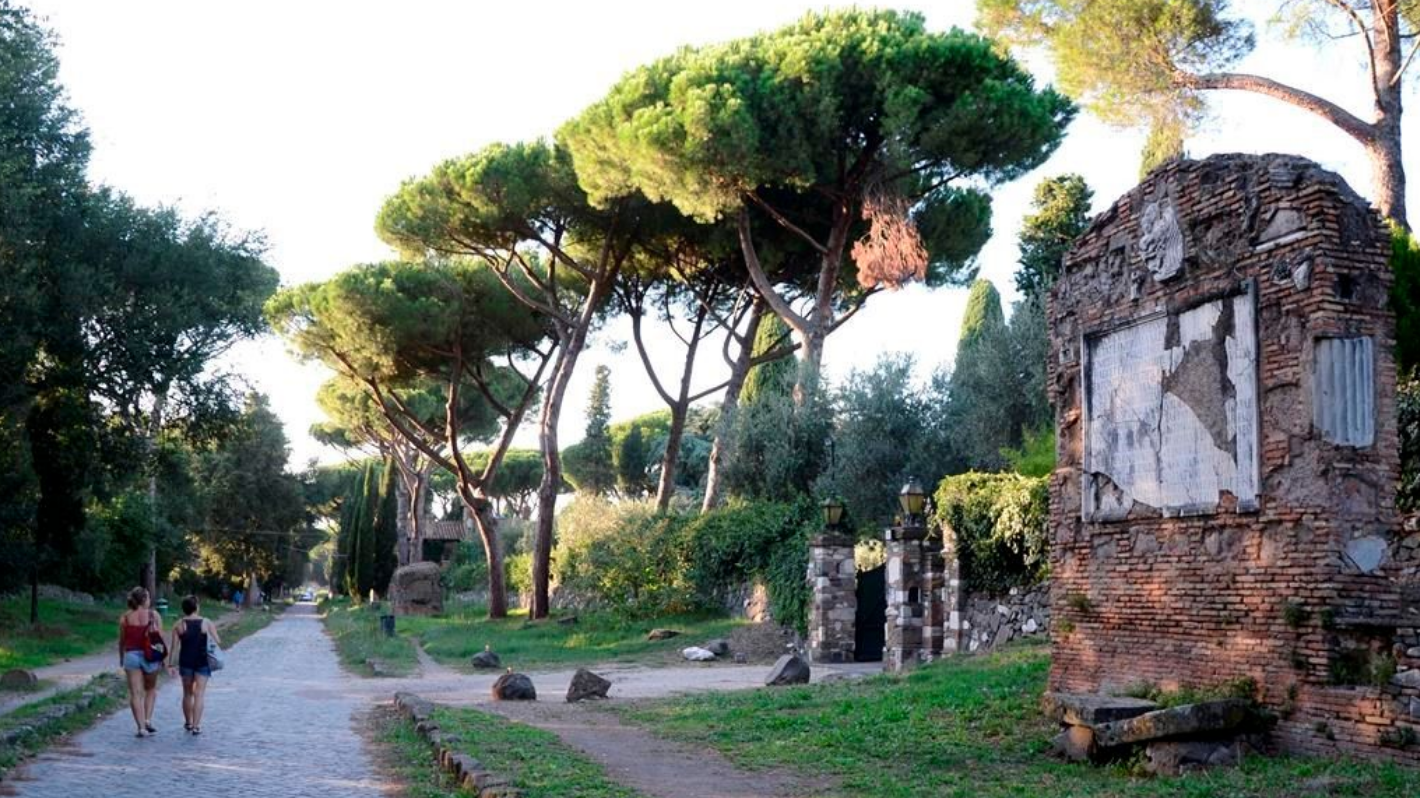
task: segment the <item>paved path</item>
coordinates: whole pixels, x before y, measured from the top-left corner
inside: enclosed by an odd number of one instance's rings
[[[355,729],[355,714],[367,706],[365,699],[348,688],[351,678],[342,671],[312,605],[295,605],[270,626],[232,647],[229,666],[213,678],[208,691],[203,736],[193,737],[183,733],[179,683],[163,677],[155,721],[161,732],[153,738],[137,739],[127,707],[75,738],[69,746],[48,752],[0,785],[0,795],[67,798],[131,795],[229,795],[244,798],[291,798],[295,796],[337,796],[359,798],[391,794],[379,779]]]

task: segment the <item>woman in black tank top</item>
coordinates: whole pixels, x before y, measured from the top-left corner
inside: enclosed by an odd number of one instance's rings
[[[182,680],[183,690],[182,705],[186,730],[195,735],[201,733],[201,724],[204,707],[205,688],[212,672],[208,660],[208,640],[221,645],[215,627],[211,622],[198,614],[199,606],[196,596],[187,596],[182,601],[183,617],[175,625],[172,632],[173,646],[173,656],[170,662],[175,661]]]

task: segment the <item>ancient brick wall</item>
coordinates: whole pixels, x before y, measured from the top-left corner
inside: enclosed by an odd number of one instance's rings
[[[1167,688],[1216,685],[1243,677],[1257,681],[1262,700],[1281,716],[1274,736],[1284,750],[1350,752],[1420,761],[1420,745],[1405,745],[1408,728],[1420,733],[1420,603],[1415,596],[1420,539],[1401,530],[1394,502],[1398,470],[1388,236],[1379,218],[1340,178],[1298,157],[1229,155],[1175,163],[1158,171],[1100,215],[1069,256],[1050,299],[1051,353],[1049,388],[1057,413],[1059,460],[1051,484],[1053,690],[1110,692],[1144,681]]]

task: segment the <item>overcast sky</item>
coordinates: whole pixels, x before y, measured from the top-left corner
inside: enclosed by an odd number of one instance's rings
[[[522,0],[518,2],[216,0],[31,0],[60,37],[61,77],[94,137],[91,177],[152,204],[175,204],[191,213],[214,208],[236,226],[266,232],[270,259],[287,285],[326,278],[349,265],[391,257],[372,230],[376,210],[403,179],[424,173],[440,160],[475,150],[489,143],[543,137],[597,98],[624,72],[684,44],[709,43],[781,25],[822,4],[776,0],[719,0],[697,3]],[[1033,186],[1044,177],[1071,171],[1085,175],[1102,209],[1136,182],[1142,132],[1111,129],[1082,113],[1056,155],[1037,171],[994,192],[994,235],[980,257],[980,273],[1011,300],[1016,232]],[[827,342],[826,366],[831,379],[870,365],[883,351],[911,352],[925,374],[954,355],[966,291],[909,289],[879,297]],[[1218,152],[1287,152],[1305,155],[1342,174],[1360,193],[1369,195],[1369,167],[1359,147],[1332,127],[1277,101],[1233,92],[1212,97],[1213,118],[1188,147],[1195,158]],[[325,371],[295,362],[276,339],[241,346],[232,365],[271,398],[293,443],[293,464],[339,456],[310,440],[306,429],[321,416],[313,398]],[[1307,45],[1262,45],[1241,68],[1293,82],[1369,117],[1364,75],[1353,38],[1321,53]],[[581,437],[590,378],[598,362],[613,369],[613,414],[620,419],[661,406],[632,350],[613,346],[630,334],[624,324],[612,324],[596,337],[570,388],[561,432],[567,444]],[[971,0],[902,3],[925,13],[933,29],[971,25]],[[676,366],[678,341],[663,334],[655,353],[663,369]],[[700,385],[721,379],[713,351]],[[1241,8],[1267,14],[1267,3],[1238,3]],[[1045,63],[1029,63],[1043,82],[1050,79]]]

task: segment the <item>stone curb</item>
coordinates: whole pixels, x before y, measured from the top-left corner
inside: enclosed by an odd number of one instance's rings
[[[522,791],[512,786],[508,779],[488,770],[477,760],[466,754],[456,752],[445,745],[442,731],[432,718],[434,703],[413,693],[397,692],[394,698],[394,705],[414,726],[416,732],[430,744],[440,767],[452,776],[455,782],[462,788],[478,798],[522,798]]]

